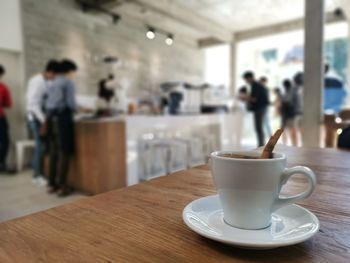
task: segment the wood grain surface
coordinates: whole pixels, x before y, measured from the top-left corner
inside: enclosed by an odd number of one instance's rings
[[[75,127],[76,139],[76,152],[72,161],[69,177],[70,184],[81,191],[90,194],[98,194],[126,186],[126,148],[125,121],[97,121],[81,121],[77,122]]]
[[[314,212],[320,220],[320,231],[312,239],[297,245],[265,251],[246,250],[232,247],[201,237],[185,226],[182,219],[182,210],[190,201],[215,193],[210,173],[205,166],[159,178],[148,182],[102,194],[59,207],[0,224],[0,262],[204,262],[350,262],[350,152],[327,149],[312,149],[279,147],[276,151],[285,152],[288,158],[288,165],[306,165],[313,169],[317,175],[318,183],[314,195],[299,203]],[[305,186],[303,177],[295,176],[285,187],[284,193],[300,192]]]

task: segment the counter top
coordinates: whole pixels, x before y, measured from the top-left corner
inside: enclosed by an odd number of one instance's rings
[[[246,250],[232,247],[203,238],[189,229],[182,220],[182,210],[190,201],[215,193],[210,171],[204,166],[167,176],[144,183],[88,198],[69,204],[0,224],[0,262],[168,262],[338,262],[348,262],[350,255],[350,152],[325,149],[313,149],[281,147],[277,150],[287,153],[289,165],[307,165],[315,171],[318,179],[318,184],[314,193],[309,199],[301,201],[300,204],[315,213],[321,222],[320,231],[312,239],[297,245],[267,251]],[[288,194],[300,191],[305,186],[302,179],[295,177],[285,187]]]
[[[93,117],[92,115],[88,114],[78,114],[75,118],[76,121],[107,122],[120,121],[124,121],[128,119],[132,120],[135,119],[167,119],[194,118],[215,118],[229,116],[236,113],[228,113],[226,114],[199,114],[177,115],[126,115],[122,115],[107,117]]]
[[[96,117],[92,115],[79,115],[75,116],[75,121],[78,122],[110,122],[125,121],[125,117],[124,116],[120,116],[104,117]]]

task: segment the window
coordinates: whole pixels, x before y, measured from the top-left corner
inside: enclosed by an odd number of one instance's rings
[[[217,85],[224,85],[228,90],[230,79],[230,44],[218,45],[220,46],[210,47],[205,49],[205,81],[210,84]]]

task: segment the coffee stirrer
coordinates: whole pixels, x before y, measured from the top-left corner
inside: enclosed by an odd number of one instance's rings
[[[222,157],[234,158],[247,159],[268,159],[273,157],[273,150],[282,133],[283,133],[283,129],[278,129],[270,138],[268,142],[265,146],[260,156],[258,157],[251,156],[240,154],[229,153],[227,154],[223,154]]]
[[[273,157],[273,151],[276,144],[280,137],[283,132],[283,130],[284,129],[280,128],[272,135],[267,143],[264,148],[259,159],[268,159]]]

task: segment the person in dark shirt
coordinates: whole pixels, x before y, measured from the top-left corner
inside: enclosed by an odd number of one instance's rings
[[[265,117],[263,123],[264,130],[266,131],[267,135],[271,137],[272,135],[272,131],[270,123],[269,114],[269,108],[268,106],[265,115]],[[270,104],[269,92],[268,81],[267,77],[263,76],[261,78],[260,76],[259,82],[266,90],[267,97],[268,101],[269,106]]]
[[[284,93],[282,97],[281,114],[282,112],[282,126],[285,130],[283,136],[283,140],[285,144],[288,142],[288,136],[293,146],[298,146],[298,130],[299,124],[298,126],[299,121],[297,117],[298,94],[298,90],[292,83],[289,79],[285,79],[283,82]]]
[[[50,164],[48,192],[51,193],[57,192],[60,197],[68,195],[72,190],[67,183],[67,179],[71,158],[74,152],[74,114],[77,110],[76,93],[75,85],[73,79],[78,68],[74,61],[64,59],[60,64],[58,74],[51,85],[46,102],[46,107],[49,126],[49,136]]]
[[[9,138],[8,127],[8,123],[5,112],[5,109],[13,107],[12,106],[12,102],[11,95],[7,86],[3,83],[1,81],[2,78],[5,73],[5,69],[1,64],[0,66],[0,172],[7,172],[8,170],[6,166],[6,159],[9,147],[10,140]]]
[[[343,129],[341,133],[338,137],[337,147],[341,149],[350,150],[350,126],[349,126],[344,129]]]
[[[109,74],[107,78],[105,79],[103,79],[99,82],[99,86],[98,97],[104,100],[109,104],[111,100],[115,97],[115,93],[113,89],[108,88],[106,85],[108,81],[114,80],[114,78],[115,78],[113,74]]]
[[[265,138],[263,128],[263,123],[268,105],[269,104],[267,91],[262,85],[255,80],[254,73],[250,71],[244,72],[243,78],[250,87],[250,92],[246,99],[248,110],[253,112],[254,118],[254,124],[257,137],[258,147],[265,145]]]
[[[324,112],[334,114],[339,113],[342,109],[345,103],[347,96],[346,88],[344,82],[336,76],[333,75],[329,73],[330,68],[328,64],[326,64],[325,67],[324,91],[324,99],[323,106]]]
[[[239,89],[238,96],[238,98],[242,101],[246,101],[248,95],[248,91],[247,87],[243,86]]]

